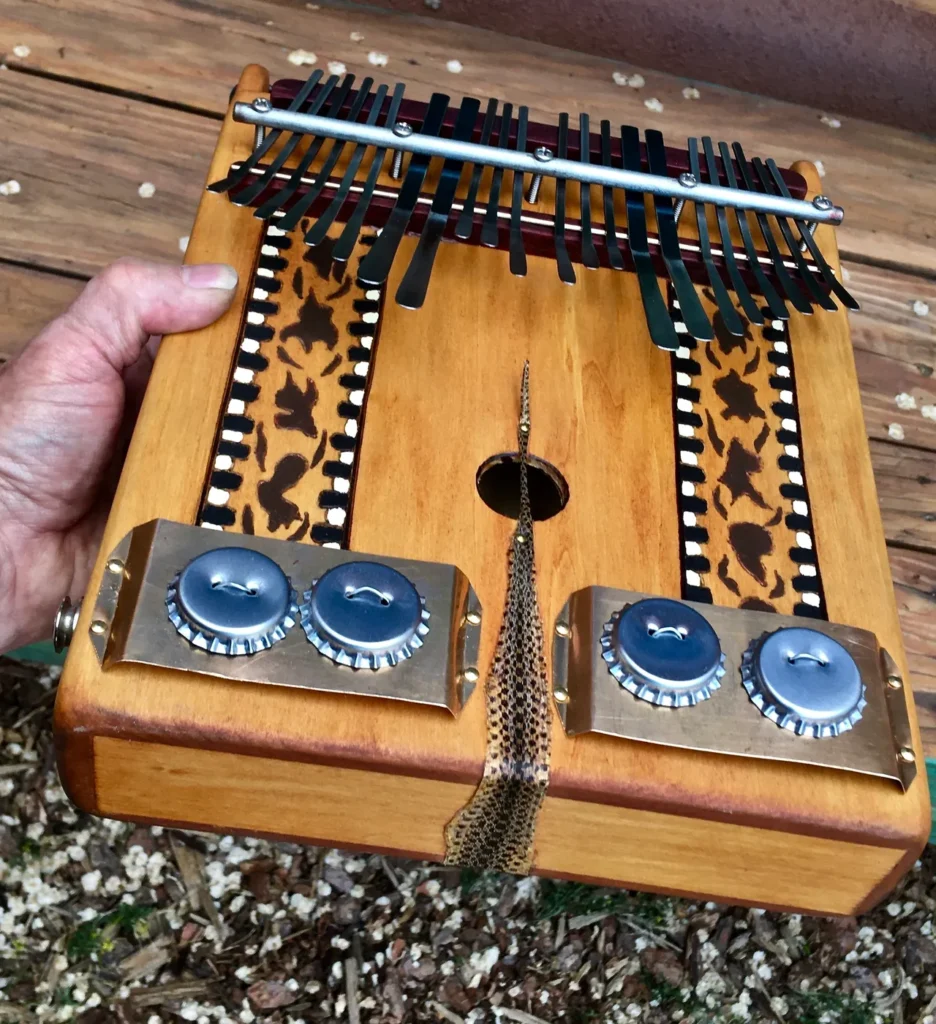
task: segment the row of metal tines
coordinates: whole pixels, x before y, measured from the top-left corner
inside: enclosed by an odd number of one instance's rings
[[[800,313],[836,309],[834,295],[849,309],[859,308],[824,257],[806,221],[756,212],[753,217],[767,253],[759,253],[748,212],[732,209],[742,248],[736,251],[726,206],[715,205],[718,239],[714,245],[704,203],[693,202],[698,238],[680,242],[677,229],[683,203],[664,195],[653,195],[656,238],[650,234],[643,192],[626,190],[626,235],[616,225],[613,188],[602,186],[603,225],[592,224],[591,184],[579,183],[579,223],[569,223],[566,210],[567,189],[577,183],[556,177],[552,223],[553,249],[560,280],[574,285],[575,272],[567,244],[567,232],[577,231],[581,263],[593,270],[602,265],[596,241],[605,248],[604,260],[612,269],[625,270],[624,241],[637,275],[651,339],[662,348],[676,349],[680,342],[652,260],[656,247],[669,276],[687,333],[701,341],[711,340],[715,333],[684,263],[683,249],[698,251],[725,330],[741,337],[746,325],[790,318],[787,302]],[[348,261],[359,236],[392,148],[286,131],[277,128],[258,135],[253,153],[209,189],[229,193],[234,204],[249,205],[263,197],[254,214],[288,231],[300,224],[324,191],[334,192],[329,203],[304,234],[307,245],[321,245],[352,192],[357,193],[354,208],[332,250],[333,260]],[[480,243],[492,247],[499,245],[499,221],[508,221],[509,268],[518,277],[528,269],[522,229],[529,216],[524,204],[537,202],[541,175],[528,182],[514,170],[508,212],[500,206],[505,170],[493,167],[483,215],[477,200],[485,164],[473,163],[463,200],[455,197],[469,160],[444,158],[431,198],[421,195],[432,157],[413,152],[404,173],[402,151],[394,150],[386,169],[400,182],[393,207],[376,241],[360,262],[358,274],[363,284],[376,288],[385,284],[400,244],[420,203],[429,206],[412,258],[395,294],[398,303],[411,309],[423,305],[439,244],[456,210],[455,238],[467,240],[475,228],[476,208],[481,216]],[[401,140],[413,134],[413,126],[398,119],[405,86],[380,87],[371,98],[372,78],[365,78],[355,91],[353,75],[329,77],[319,86],[323,74],[316,70],[296,93],[287,110],[354,122],[376,126],[380,120]],[[716,143],[728,187],[792,198],[786,183],[773,159],[748,161],[740,144]],[[482,123],[480,144],[506,148],[527,151],[528,107],[519,106],[514,130],[514,105],[489,99]],[[707,137],[687,140],[688,170],[679,180],[721,186],[715,143]],[[471,142],[480,113],[481,101],[468,97],[461,101],[450,137],[457,142]],[[440,136],[450,97],[436,92],[431,97],[418,130],[422,135]],[[621,126],[621,164],[625,170],[643,171],[639,130],[632,126]],[[643,134],[650,174],[668,176],[666,149],[660,131],[648,130]],[[569,159],[569,114],[559,114],[556,154],[539,147],[533,152],[549,176],[549,158]],[[601,163],[612,167],[611,123],[600,122]],[[579,140],[590,139],[590,117],[579,115]],[[350,152],[340,182],[330,178],[350,145]],[[363,185],[355,181],[369,148],[373,150]],[[304,138],[309,144],[292,168],[284,169]],[[578,160],[590,162],[588,141],[578,145]],[[268,100],[260,99],[253,107],[270,109]],[[324,159],[314,172],[310,170],[321,152]],[[278,185],[267,198],[262,196],[273,183]],[[771,218],[785,245],[779,244]]]

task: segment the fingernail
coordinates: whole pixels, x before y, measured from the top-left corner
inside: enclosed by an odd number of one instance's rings
[[[225,264],[194,264],[182,266],[182,277],[186,286],[197,289],[215,289],[232,290],[237,286],[238,280],[237,272],[232,266]]]

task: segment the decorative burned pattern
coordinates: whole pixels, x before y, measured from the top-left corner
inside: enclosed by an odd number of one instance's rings
[[[734,337],[723,326],[712,295],[703,289],[702,296],[716,331],[716,341],[699,345],[685,331],[675,299],[671,303],[676,326],[685,341],[674,357],[679,499],[683,553],[683,596],[687,599],[765,611],[825,618],[825,612],[809,507],[799,430],[789,332],[780,320],[759,329],[746,323],[745,337]]]
[[[364,290],[356,284],[354,271],[372,238],[362,238],[347,266],[331,262],[332,239],[311,250],[301,242],[308,224],[302,224],[289,236],[271,224],[265,236],[233,377],[200,519],[201,526],[339,547],[345,544],[348,530],[355,460],[372,351],[380,310],[381,290]]]

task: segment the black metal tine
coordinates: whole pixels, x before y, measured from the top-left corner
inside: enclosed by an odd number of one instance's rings
[[[813,311],[811,304],[797,283],[788,272],[785,266],[783,257],[766,216],[759,211],[755,211],[755,217],[773,264],[775,273],[783,288],[795,309],[806,315],[811,315]],[[756,193],[757,188],[751,175],[742,149],[739,143],[734,143],[734,152],[739,168],[741,179],[740,187]],[[729,164],[731,157],[727,144],[720,141],[719,148],[724,160],[726,153]]]
[[[603,186],[603,200],[605,231],[605,243],[610,265],[614,270],[624,270],[624,261],[617,238],[614,211],[614,198],[613,189],[609,186]],[[611,154],[611,125],[609,120],[602,120],[600,125],[601,141],[601,154],[602,164],[610,167],[612,163]]]
[[[654,205],[661,251],[678,299],[683,320],[690,335],[701,342],[715,339],[713,327],[703,307],[683,261],[680,248],[672,199],[666,196],[654,195]],[[649,129],[644,132],[650,173],[666,177],[667,173],[667,162],[663,136],[659,130]]]
[[[477,161],[473,167],[472,173],[468,190],[454,233],[458,239],[468,239],[472,233],[474,210],[481,178],[485,165]],[[488,102],[482,128],[480,140],[480,145],[488,145],[491,137],[498,103],[497,99],[491,98]]]
[[[522,213],[524,194],[524,174],[514,170],[509,241],[509,268],[513,275],[523,277],[527,272],[527,264],[522,233]],[[529,112],[527,106],[520,106],[518,109],[517,152],[524,152],[526,148],[527,130]]]
[[[368,253],[362,258],[359,268],[358,277],[365,285],[378,286],[383,284],[388,276],[397,250],[411,218],[431,161],[430,156],[413,152],[394,207],[382,231]],[[449,104],[449,96],[433,92],[419,133],[430,136],[438,136]]]
[[[745,324],[735,309],[728,291],[714,263],[706,215],[706,209],[703,203],[694,203],[695,208],[701,255],[707,272],[721,317],[722,322],[730,334],[741,337],[745,332]],[[702,181],[697,138],[688,138],[689,170],[698,183]]]
[[[436,253],[448,221],[458,184],[466,163],[459,159],[446,159],[443,164],[431,207],[410,262],[396,293],[396,302],[405,308],[418,309],[423,305],[431,274]],[[465,97],[462,102],[454,128],[452,138],[457,141],[470,141],[480,110],[480,100]]]
[[[809,267],[801,252],[787,218],[783,216],[776,216],[775,219],[779,227],[801,279],[815,302],[827,311],[836,311],[838,307],[823,288]],[[758,157],[753,157],[751,164],[764,192],[768,194],[775,194],[770,177],[762,160]]]
[[[625,189],[628,241],[636,271],[649,332],[653,343],[663,350],[676,351],[680,346],[680,339],[660,290],[650,253],[643,193]],[[637,127],[623,125],[621,129],[623,166],[627,171],[642,171],[639,133]]]
[[[555,202],[553,234],[558,273],[561,280],[567,284],[576,284],[576,275],[567,248],[565,238],[566,192],[566,179],[557,177],[555,189]],[[564,112],[559,114],[557,156],[561,159],[566,159],[568,154],[568,138],[569,114]]]
[[[346,141],[334,140],[330,151],[305,194],[287,211],[277,225],[283,230],[291,231],[300,221],[321,193],[347,145]],[[351,106],[346,120],[353,122],[357,120],[370,93],[373,79],[369,77],[363,80]]]
[[[591,198],[590,185],[586,182],[582,182],[580,186],[581,255],[583,265],[588,269],[598,269],[600,265],[598,254],[593,242],[591,220]],[[580,161],[586,164],[590,162],[590,127],[589,116],[585,113],[580,113],[579,137],[580,141]]]
[[[253,169],[270,150],[282,134],[283,129],[274,129],[267,132],[261,145],[254,150],[251,154],[236,170],[232,171],[223,179],[208,185],[208,190],[217,193],[222,193],[236,186],[248,176]],[[287,109],[290,113],[299,111],[306,101],[311,92],[323,75],[322,70],[315,70],[300,89]]]
[[[305,243],[314,247],[322,242],[348,196],[355,176],[366,152],[367,144],[359,143],[355,148],[349,161],[344,175],[329,206],[310,228],[304,238]],[[387,94],[388,87],[382,84],[378,88],[370,111],[365,123],[370,126],[376,124]]]
[[[285,144],[271,163],[258,178],[231,196],[236,205],[247,205],[260,195],[284,165],[305,136],[296,132]],[[326,81],[311,104],[308,113],[317,114],[322,110],[325,104],[333,95],[338,80],[337,76],[330,76]],[[284,203],[292,195],[295,185],[291,190],[287,184],[283,198]],[[339,88],[341,93],[345,92],[345,85]],[[350,89],[350,82],[346,87]],[[299,184],[297,178],[295,184]]]
[[[496,247],[498,243],[498,215],[501,189],[503,178],[503,168],[495,167],[493,170],[487,206],[482,225],[480,239],[482,245],[489,247]],[[512,120],[512,104],[505,102],[500,120],[500,127],[498,139],[498,148],[505,148],[509,147],[509,139]]]
[[[788,320],[790,315],[783,301],[761,267],[745,211],[735,208],[734,211],[748,259],[750,269],[767,304],[771,317],[777,319]],[[723,164],[729,187],[739,188],[734,172],[731,154],[723,142],[719,142],[719,151]]]
[[[765,323],[760,309],[750,292],[740,273],[735,256],[725,207],[715,206],[724,260],[732,289],[736,294],[743,310],[750,323],[760,327]],[[718,186],[720,182],[711,138],[706,136],[701,139],[706,162],[708,177],[711,184]]]
[[[332,249],[332,259],[336,262],[345,262],[350,258],[364,222],[376,185],[387,155],[388,147],[378,147],[375,152],[361,193],[355,205],[354,212],[348,220],[342,233]],[[405,88],[404,83],[397,83],[394,89],[387,115],[384,121],[384,126],[391,126],[396,123]]]
[[[833,292],[847,309],[856,310],[860,308],[858,303],[839,280],[825,258],[814,238],[813,234],[806,222],[798,219],[793,219],[795,224],[821,272]],[[766,164],[773,178],[776,188],[784,198],[793,198],[773,158],[768,158]]]

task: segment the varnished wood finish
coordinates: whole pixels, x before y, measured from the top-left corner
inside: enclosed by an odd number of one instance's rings
[[[533,451],[566,473],[572,497],[566,511],[536,529],[542,609],[549,625],[571,590],[594,583],[680,594],[669,359],[650,345],[632,276],[583,273],[575,290],[558,285],[553,264],[533,260],[527,280],[505,282],[505,254],[444,245],[436,272],[449,286],[434,289],[420,315],[397,309],[383,319],[361,453],[352,545],[357,550],[453,561],[468,573],[485,607],[481,670],[486,671],[501,612],[509,522],[485,508],[474,492],[474,470],[486,456],[512,448],[520,367],[529,356],[533,375]],[[83,757],[70,758],[68,736],[95,734],[96,810],[238,828],[258,777],[271,778],[279,833],[353,843],[356,828],[367,829],[367,844],[439,856],[442,830],[480,775],[484,744],[483,708],[479,693],[458,719],[398,704],[237,684],[125,666],[100,673],[85,633],[80,633],[68,658],[57,711],[67,785],[78,796],[92,768]],[[929,826],[925,783],[919,778],[906,797],[881,780],[776,763],[751,763],[593,736],[568,739],[555,722],[552,776],[534,861],[542,870],[770,903],[784,887],[810,909],[853,910],[921,846]],[[813,409],[802,427],[808,455],[829,430],[829,450],[810,471],[825,481],[847,466],[850,484],[812,494],[819,544],[833,570],[834,618],[877,631],[899,662],[902,657],[844,313],[794,324],[798,346],[812,355],[796,372],[813,380],[800,401]],[[231,365],[240,310],[194,339],[171,338],[160,356],[102,549],[102,556],[132,525],[157,515],[192,522],[208,462],[225,377],[217,368]],[[189,252],[192,260],[256,252],[258,221],[211,195],[204,197]],[[814,875],[840,874],[828,897],[804,888],[802,860],[782,860],[768,878],[741,867],[802,839]],[[647,836],[657,858],[674,865],[664,881],[617,861],[617,850],[635,834]],[[226,124],[211,172],[214,179],[249,145],[249,130]],[[295,799],[297,781],[333,793],[347,825],[338,831],[335,817],[314,818],[315,801]],[[126,740],[157,741],[169,782],[154,788],[150,747],[126,747]],[[265,85],[257,69],[243,77],[238,96],[247,98]],[[202,783],[176,791],[171,783],[197,762]],[[870,554],[857,562],[845,545],[867,534]],[[185,435],[186,459],[164,439]],[[717,867],[726,847],[735,871]],[[359,796],[356,804],[342,786],[350,778]],[[231,794],[220,801],[209,777]],[[412,800],[419,802],[419,828],[414,827]],[[396,263],[390,290],[406,265]],[[253,754],[249,765],[228,758]],[[840,872],[845,856],[855,871]]]

